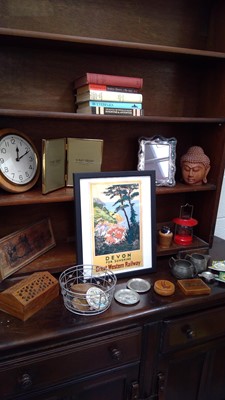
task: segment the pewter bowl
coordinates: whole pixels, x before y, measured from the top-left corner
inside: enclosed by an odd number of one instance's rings
[[[198,276],[203,278],[205,281],[210,282],[214,281],[215,280],[215,276],[212,272],[208,271],[203,271],[203,272],[198,274]]]

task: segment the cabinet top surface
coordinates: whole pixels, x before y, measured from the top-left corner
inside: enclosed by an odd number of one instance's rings
[[[182,316],[186,314],[205,310],[225,304],[225,284],[217,282],[210,284],[211,290],[211,295],[189,296],[185,296],[179,288],[176,281],[170,273],[168,263],[164,261],[158,268],[156,272],[144,277],[152,284],[150,291],[140,295],[140,302],[133,306],[127,306],[117,303],[114,298],[109,309],[103,313],[95,316],[80,316],[69,311],[64,307],[61,294],[43,309],[24,322],[3,312],[0,312],[0,351],[3,354],[10,349],[32,348],[33,346],[48,345],[49,341],[56,343],[62,341],[78,341],[88,337],[94,337],[104,333],[116,331],[123,329],[138,327],[145,323],[149,323],[167,318]],[[174,295],[166,297],[160,296],[154,292],[153,286],[155,281],[159,279],[166,279],[172,281],[175,285],[175,291]],[[126,288],[127,279],[119,279],[115,290]],[[215,243],[216,255],[220,247],[220,238],[219,243]],[[215,260],[215,254],[212,249],[211,255]],[[223,259],[225,254],[220,254]]]

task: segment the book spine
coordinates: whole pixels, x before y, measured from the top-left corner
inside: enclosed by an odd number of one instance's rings
[[[132,109],[114,108],[95,107],[91,107],[91,112],[92,114],[107,115],[114,115],[135,116],[139,116],[143,115],[143,110],[141,109]]]
[[[138,93],[122,93],[120,92],[106,91],[90,90],[90,91],[80,95],[77,95],[77,101],[78,103],[84,101],[94,100],[105,101],[126,102],[130,102],[141,103],[143,99],[142,94]]]
[[[92,84],[88,85],[92,87],[89,88],[93,90],[110,91],[118,92],[131,93],[138,93],[138,89],[137,88],[127,87],[114,86],[106,85],[99,85]]]
[[[88,84],[80,87],[76,89],[77,94],[79,94],[87,92],[91,90],[102,91],[125,92],[123,93],[138,93],[138,89],[136,88],[128,87],[114,86],[108,85],[92,84]]]
[[[114,75],[110,75],[94,73],[86,73],[86,75],[75,80],[74,85],[75,83],[75,88],[76,88],[85,84],[91,84],[89,83],[117,86],[127,87],[131,87],[139,89],[141,89],[143,85],[143,78],[137,77],[122,76]]]
[[[90,107],[96,107],[113,108],[117,108],[136,109],[142,109],[142,103],[136,103],[130,102],[132,103],[126,102],[113,102],[95,101],[89,101],[87,105]],[[79,105],[78,108],[79,110]]]

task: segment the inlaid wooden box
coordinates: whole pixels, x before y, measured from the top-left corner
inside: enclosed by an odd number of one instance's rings
[[[0,309],[24,321],[25,321],[38,311],[43,308],[56,297],[59,295],[59,286],[58,282],[50,273],[46,271],[47,272],[39,272],[35,273],[19,282],[11,287],[0,293]]]
[[[194,278],[196,279],[185,279],[179,280],[177,281],[178,285],[185,295],[191,295],[189,296],[195,295],[199,295],[210,294],[211,290],[211,288],[200,279],[198,278]]]

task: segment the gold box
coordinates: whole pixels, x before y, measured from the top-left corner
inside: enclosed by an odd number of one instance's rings
[[[103,140],[97,139],[62,138],[57,139],[42,139],[42,193],[45,194],[65,186],[73,186],[73,173],[80,172],[101,172],[103,145]]]

